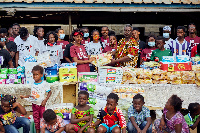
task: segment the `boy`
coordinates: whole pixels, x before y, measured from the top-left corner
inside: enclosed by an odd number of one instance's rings
[[[49,84],[46,82],[41,80],[41,77],[43,77],[43,68],[41,66],[37,65],[33,67],[32,71],[33,75],[33,79],[35,80],[34,84],[31,87],[31,95],[23,96],[19,96],[23,99],[24,98],[31,98],[33,112],[33,116],[36,130],[36,133],[39,133],[40,131],[40,120],[42,117],[42,115],[45,110],[45,106],[47,101],[51,95],[52,93]],[[45,92],[48,92],[48,94],[46,98],[45,97]]]
[[[188,114],[184,116],[186,122],[191,129],[194,130],[200,122],[200,115],[199,117],[200,113],[200,107],[199,103],[190,103],[188,107],[189,113]]]
[[[133,97],[133,105],[130,106],[128,110],[128,113],[129,121],[127,125],[127,127],[128,133],[152,133],[152,129],[150,111],[148,108],[143,106],[145,104],[144,99],[144,97],[142,95],[138,94]]]
[[[105,46],[109,46],[109,35],[108,34],[109,30],[107,26],[103,26],[101,29],[101,35],[102,33],[101,42],[105,44]]]
[[[60,133],[65,130],[66,132],[66,127],[63,120],[59,115],[58,117],[54,111],[53,110],[49,109],[48,109],[43,113],[43,118],[41,120],[40,125],[41,133]]]
[[[166,50],[164,47],[165,43],[165,39],[161,36],[159,36],[156,40],[156,44],[158,48],[159,49],[157,49],[153,51],[152,50],[151,58],[150,58],[153,62],[157,56],[159,59],[158,63],[159,62],[162,61],[162,56],[172,56],[172,52],[170,50]]]
[[[117,94],[111,93],[107,96],[107,103],[105,108],[102,108],[97,116],[97,122],[96,120],[95,124],[90,124],[93,126],[97,126],[99,125],[98,129],[97,127],[97,132],[100,133],[121,133],[121,129],[122,129],[122,133],[126,133],[126,122],[121,110],[116,108],[116,107],[118,104],[118,102],[119,98]]]

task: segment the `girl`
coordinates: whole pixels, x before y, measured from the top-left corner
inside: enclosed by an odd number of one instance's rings
[[[38,41],[39,49],[40,47],[39,54],[42,54],[45,49],[44,40],[46,40],[42,37],[44,37],[44,29],[41,27],[35,27],[33,33],[34,31],[34,36],[37,37]]]
[[[109,34],[109,38],[110,42],[108,47],[107,45],[103,50],[103,53],[114,51],[116,51],[117,47],[117,38],[114,31],[110,31]]]
[[[89,43],[85,45],[86,49],[87,52],[89,56],[94,55],[102,54],[102,52],[105,46],[99,41],[99,31],[97,30],[93,30],[92,33],[93,41],[92,41]],[[94,65],[91,65],[90,67],[90,71],[93,72],[96,70]]]
[[[95,133],[95,129],[89,126],[92,122],[94,113],[93,108],[88,105],[87,104],[89,96],[89,93],[85,91],[80,91],[78,94],[78,106],[74,107],[72,110],[71,120],[71,124],[68,124],[66,127],[67,132],[72,133],[78,132],[79,133],[85,132],[88,133]]]
[[[143,49],[140,56],[141,60],[140,58],[140,64],[144,61],[142,60],[150,61],[150,56],[151,58],[152,51],[157,49],[156,44],[155,46],[156,42],[155,44],[156,39],[154,35],[150,35],[147,39],[147,45],[148,43],[147,48]]]
[[[0,115],[0,120],[2,123],[5,130],[2,132],[10,133],[18,133],[18,129],[22,127],[23,127],[23,133],[28,133],[30,129],[30,122],[27,118],[23,117],[18,117],[17,118],[15,110],[16,111],[22,115],[26,115],[27,113],[25,109],[20,103],[16,102],[16,98],[14,96],[1,94],[1,98]],[[2,131],[2,129],[0,130]]]
[[[189,128],[183,116],[180,112],[180,111],[182,107],[182,103],[183,101],[176,95],[172,95],[168,100],[165,106],[162,118],[160,119],[162,120],[156,120],[155,123],[155,127],[157,131],[157,133],[164,133],[166,130],[166,132],[175,133],[189,133]]]
[[[91,56],[88,56],[85,49],[83,45],[81,45],[81,43],[83,36],[83,32],[78,29],[75,29],[73,32],[73,38],[75,42],[73,46],[70,47],[70,54],[74,62],[77,62],[77,71],[80,72],[90,72],[90,70],[89,63],[92,62],[92,58],[89,57]]]
[[[44,48],[43,52],[49,52],[50,57],[51,59],[51,63],[52,61],[55,65],[55,63],[60,64],[60,59],[63,59],[63,54],[62,47],[61,45],[57,45],[57,41],[58,39],[57,34],[53,31],[49,31],[46,35],[44,43],[45,45],[45,50]]]

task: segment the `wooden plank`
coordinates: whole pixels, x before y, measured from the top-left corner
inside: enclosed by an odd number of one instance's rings
[[[34,2],[43,2],[45,0],[34,0]]]
[[[114,0],[114,3],[123,3],[123,0]]]
[[[76,107],[78,104],[78,86],[79,84],[77,82],[76,87]]]
[[[77,85],[75,84],[70,84],[68,85],[63,85],[63,103],[73,103],[75,106],[77,104],[76,100],[77,102]]]
[[[156,3],[154,4],[161,3],[162,3],[162,0],[152,0],[152,2]]]
[[[35,0],[24,0],[24,2],[31,3]]]
[[[98,3],[104,3],[104,0],[96,0],[93,2]]]
[[[54,0],[54,2],[64,2],[64,0]]]
[[[93,0],[84,0],[85,3],[93,3],[95,1]]]
[[[71,3],[75,0],[64,0],[64,2],[71,2]]]
[[[171,4],[171,0],[162,0],[163,2],[163,3],[167,4]]]
[[[0,2],[5,2],[5,0],[0,0]]]
[[[152,3],[152,0],[143,0],[144,3]]]
[[[14,2],[23,2],[25,0],[14,0]]]
[[[180,1],[184,3],[182,4],[190,4],[192,2],[189,0],[182,0]]]
[[[130,3],[131,5],[132,0],[124,0],[124,3]]]
[[[103,2],[108,3],[113,3],[113,0],[106,0]]]
[[[83,3],[83,0],[74,0],[75,3]]]
[[[191,4],[200,4],[200,0],[189,0],[193,3]]]
[[[140,0],[132,0],[133,3],[142,3],[144,1]]]

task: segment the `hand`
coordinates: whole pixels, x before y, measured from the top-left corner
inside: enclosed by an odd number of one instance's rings
[[[90,127],[95,127],[95,125],[96,124],[92,123],[91,122]]]
[[[141,129],[139,129],[141,128],[137,129],[137,133],[143,133]]]
[[[162,123],[162,119],[159,126],[160,131],[161,130],[162,131],[166,126],[164,120]]]
[[[90,116],[84,116],[83,119],[85,121],[90,121]]]
[[[142,133],[146,133],[146,130],[143,129],[141,132]]]
[[[25,96],[21,95],[20,96],[21,99],[25,98]]]
[[[88,62],[90,63],[96,59],[93,57],[91,57]]]
[[[45,100],[43,100],[41,104],[41,106],[45,106],[47,101]]]
[[[12,108],[14,108],[18,107],[19,103],[17,102],[16,102],[12,104]]]
[[[115,63],[116,60],[115,59],[111,59],[111,63],[109,64],[115,64],[116,62]]]

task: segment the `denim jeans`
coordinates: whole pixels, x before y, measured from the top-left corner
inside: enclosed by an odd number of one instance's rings
[[[137,133],[137,130],[136,129],[131,122],[128,122],[127,127],[127,129],[128,133]],[[147,123],[147,121],[144,121],[140,126],[139,124],[139,128],[142,130],[143,130]],[[152,125],[150,125],[146,132],[147,133],[152,133]]]
[[[17,117],[14,124],[4,126],[5,130],[6,133],[19,133],[17,129],[21,128],[22,126],[23,128],[23,133],[29,133],[30,129],[30,123],[29,119],[28,119],[24,117]]]

